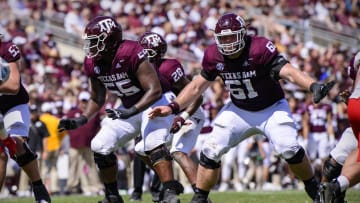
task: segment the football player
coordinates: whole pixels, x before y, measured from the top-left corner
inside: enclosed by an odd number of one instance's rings
[[[28,136],[30,125],[30,110],[28,104],[29,100],[29,96],[21,82],[20,73],[19,71],[20,67],[21,56],[19,48],[11,42],[7,42],[1,41],[1,34],[0,37],[0,57],[1,62],[0,67],[0,113],[3,117],[0,127],[0,189],[3,184],[6,172],[6,165],[8,158],[4,151],[7,151],[11,158],[15,160],[19,166],[23,169],[28,176],[31,182],[36,202],[51,202],[49,194],[40,177],[39,169],[37,161],[37,155],[31,151],[27,143]]]
[[[193,148],[204,123],[205,117],[202,108],[200,107],[202,103],[202,95],[195,100],[183,111],[175,117],[170,130],[170,134],[168,139],[171,146],[170,151],[171,155],[180,166],[184,172],[192,187],[195,188],[196,178],[196,166],[189,156],[189,154]],[[144,48],[147,51],[149,60],[159,72],[166,82],[170,84],[171,88],[171,91],[177,95],[190,81],[186,75],[184,69],[177,59],[163,58],[167,50],[167,44],[163,37],[156,33],[152,32],[147,32],[141,36],[138,41]],[[138,153],[142,154],[142,146],[145,142],[141,141],[136,145],[135,150]]]
[[[172,92],[164,93],[167,87],[161,87],[157,73],[153,66],[147,59],[147,53],[137,41],[122,39],[122,28],[114,18],[106,16],[97,16],[86,25],[83,38],[85,51],[84,70],[91,83],[91,98],[87,108],[83,114],[77,118],[61,120],[58,127],[60,131],[74,129],[84,124],[101,109],[105,102],[107,89],[121,99],[122,105],[115,109],[106,109],[108,116],[103,119],[101,128],[91,143],[91,148],[94,153],[94,158],[100,173],[101,178],[105,186],[105,199],[101,202],[120,203],[124,202],[118,191],[116,178],[118,169],[115,151],[141,133],[144,143],[144,151],[151,161],[151,165],[159,176],[164,188],[164,202],[179,203],[177,194],[178,182],[174,181],[171,158],[169,151],[165,145],[165,140],[168,134],[173,117],[154,119],[149,119],[147,115],[153,107],[168,104],[175,96]]]
[[[226,13],[217,21],[214,32],[215,43],[206,48],[202,63],[203,68],[200,75],[194,78],[169,105],[156,107],[149,114],[150,118],[155,119],[160,116],[165,116],[177,113],[187,106],[210,86],[217,76],[221,77],[230,93],[231,100],[221,110],[214,121],[214,126],[213,130],[203,145],[197,175],[196,192],[191,201],[193,203],[205,203],[212,187],[217,183],[222,155],[246,138],[255,134],[264,134],[273,145],[275,149],[289,165],[290,169],[304,182],[306,191],[313,200],[317,194],[318,183],[314,177],[314,173],[304,149],[297,142],[297,131],[284,93],[278,80],[285,79],[313,93],[313,99],[316,104],[324,97],[333,86],[334,82],[322,84],[317,82],[312,78],[291,65],[277,50],[273,42],[263,37],[246,35],[246,24],[242,18],[233,13]]]
[[[352,90],[349,95],[346,91],[341,94],[343,98],[344,102],[348,104],[348,116],[352,130],[348,128],[344,132],[340,140],[337,145],[332,151],[329,159],[325,162],[323,172],[324,176],[321,184],[319,190],[321,199],[317,202],[326,203],[345,203],[344,199],[347,188],[351,187],[360,182],[360,161],[359,146],[358,144],[360,140],[360,105],[359,101],[360,95],[360,52],[357,52],[350,61],[349,68],[349,77],[354,80]]]

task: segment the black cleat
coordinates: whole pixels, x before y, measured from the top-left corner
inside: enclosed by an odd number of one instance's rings
[[[43,185],[39,185],[41,186],[35,186],[33,187],[33,191],[35,199],[35,202],[38,203],[51,203],[51,199],[49,194],[45,186]]]
[[[334,180],[330,182],[322,183],[320,186],[320,203],[346,203],[345,198],[345,192],[341,192],[341,189],[339,183],[335,180]]]
[[[162,199],[161,203],[180,203],[180,199],[179,199],[176,191],[171,189],[167,189],[164,191],[163,200]]]
[[[134,191],[131,196],[130,199],[131,202],[138,201],[142,201],[142,197],[141,199],[142,193]]]
[[[192,198],[190,203],[207,203],[212,202],[205,196],[197,193],[196,192]]]

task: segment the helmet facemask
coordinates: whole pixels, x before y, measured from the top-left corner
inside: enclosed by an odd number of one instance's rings
[[[246,34],[246,29],[244,28],[239,29],[241,30],[235,31],[230,30],[232,29],[221,30],[221,33],[214,33],[214,36],[219,52],[224,55],[232,55],[238,52],[244,48],[245,46],[245,42],[244,38]]]
[[[84,47],[85,55],[89,58],[93,58],[99,55],[99,53],[105,50],[105,41],[107,37],[107,34],[105,33],[101,33],[99,36],[95,35],[93,35],[89,36],[85,34],[83,37],[84,41]]]
[[[144,49],[147,53],[148,57],[150,61],[154,59],[158,54],[157,53],[154,49]]]

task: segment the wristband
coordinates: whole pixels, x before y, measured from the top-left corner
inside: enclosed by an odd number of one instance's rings
[[[172,114],[178,114],[180,111],[180,107],[178,103],[174,101],[173,101],[167,105],[171,108],[172,112]]]
[[[86,124],[88,121],[87,117],[83,115],[81,115],[78,119],[79,123],[82,125]]]
[[[187,120],[190,116],[188,112],[184,111],[180,114],[180,118],[181,117],[185,120]]]
[[[318,87],[318,83],[317,82],[313,82],[313,84],[312,82],[309,88],[310,92],[314,93],[314,87],[315,89],[317,85]]]

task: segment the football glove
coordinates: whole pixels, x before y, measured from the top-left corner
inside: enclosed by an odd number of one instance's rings
[[[80,117],[69,119],[61,119],[59,124],[58,127],[58,131],[61,132],[65,130],[72,130],[77,128],[87,123],[88,119],[83,115],[80,116]]]
[[[335,84],[335,82],[334,80],[327,83],[322,84],[320,83],[315,82],[311,84],[310,89],[313,95],[313,99],[314,103],[318,103],[325,97]]]
[[[170,133],[173,133],[174,134],[178,132],[185,123],[185,119],[180,116],[176,116],[173,121],[171,129],[170,128]]]
[[[113,119],[113,120],[118,119],[126,119],[138,113],[138,109],[134,106],[133,107],[126,109],[107,109],[105,110],[108,116],[109,117]]]

